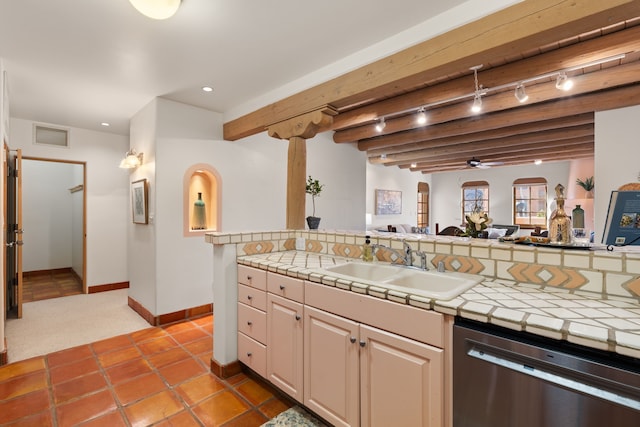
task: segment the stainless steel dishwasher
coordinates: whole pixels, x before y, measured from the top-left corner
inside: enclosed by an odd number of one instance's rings
[[[454,427],[640,427],[640,360],[558,341],[458,318],[454,330],[454,374],[453,395]]]

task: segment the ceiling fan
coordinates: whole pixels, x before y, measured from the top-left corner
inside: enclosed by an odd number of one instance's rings
[[[474,157],[472,157],[472,158],[466,161],[466,162],[469,167],[482,169],[486,169],[491,167],[492,166],[504,165],[504,162],[483,162],[478,159]]]

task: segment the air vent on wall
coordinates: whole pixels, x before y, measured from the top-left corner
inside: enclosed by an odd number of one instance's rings
[[[55,127],[48,125],[42,125],[34,124],[34,143],[37,144],[47,145],[61,147],[69,147],[69,134],[68,129]]]

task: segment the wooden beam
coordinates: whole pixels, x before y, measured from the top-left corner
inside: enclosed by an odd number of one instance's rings
[[[492,88],[511,82],[518,81],[579,65],[587,62],[640,50],[640,25],[627,29],[521,60],[497,67],[480,70],[480,78],[484,87]],[[407,129],[407,127],[394,127],[393,116],[399,112],[418,108],[427,104],[438,102],[468,94],[474,89],[473,75],[469,71],[466,76],[441,83],[398,96],[341,113],[334,119],[333,130],[338,131],[365,125],[373,125],[379,117],[385,117],[387,124],[385,134]],[[346,142],[350,140],[362,139],[362,137],[347,137],[337,133],[335,142]]]
[[[452,135],[447,137],[428,139],[420,141],[378,149],[368,150],[367,155],[372,161],[378,159],[384,154],[387,161],[392,161],[405,159],[409,159],[414,155],[415,151],[427,150],[442,147],[457,146],[461,144],[472,143],[478,141],[486,142],[493,140],[545,131],[564,129],[582,125],[592,125],[594,122],[594,113],[584,113],[573,116],[569,116],[548,120],[534,121],[527,123],[513,126],[505,125],[504,127],[472,133],[465,133],[461,135]]]
[[[640,15],[640,0],[587,0],[583,1],[565,0],[538,0],[522,2],[363,67],[267,106],[224,124],[224,139],[235,140],[264,131],[268,124],[282,121],[316,109],[322,105],[331,105],[338,109],[382,96],[391,97],[401,92],[418,88],[425,82],[452,74],[492,59],[508,57],[566,38],[600,28]]]
[[[403,131],[419,131],[438,124],[471,117],[483,117],[488,114],[513,109],[522,109],[526,110],[538,104],[556,100],[580,96],[603,90],[612,90],[619,87],[637,83],[640,79],[640,60],[628,64],[596,72],[573,77],[575,84],[570,93],[561,93],[555,86],[555,81],[548,81],[526,87],[529,98],[526,104],[519,104],[515,97],[513,88],[494,95],[483,97],[483,112],[479,115],[475,115],[470,112],[471,101],[458,103],[427,111],[429,121],[427,126],[417,124],[413,114],[386,121],[385,132],[389,135]],[[363,126],[339,131],[334,133],[334,142],[349,142],[360,141],[370,138],[375,138],[376,144],[380,144],[388,135],[380,136],[371,123]],[[557,111],[553,117],[558,117]]]
[[[523,108],[516,108],[498,113],[484,115],[422,128],[414,130],[358,142],[358,149],[363,151],[411,143],[436,137],[442,137],[451,134],[473,133],[498,128],[508,123],[512,125],[523,124],[533,121],[551,119],[563,115],[573,115],[637,105],[640,98],[640,83],[605,91],[593,93],[534,105]]]

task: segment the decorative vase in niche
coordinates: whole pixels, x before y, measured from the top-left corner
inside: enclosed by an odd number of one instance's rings
[[[565,244],[571,243],[571,218],[566,213],[564,209],[564,204],[565,200],[564,195],[564,186],[558,184],[555,189],[556,193],[557,209],[552,213],[550,221],[549,232],[549,236],[550,242]]]
[[[579,228],[584,228],[584,216],[585,212],[584,211],[579,204],[575,206],[577,207],[573,209],[572,214],[572,219],[573,227],[574,229]]]
[[[309,216],[306,218],[309,229],[318,229],[321,218],[319,217]]]
[[[206,220],[206,208],[205,203],[202,199],[202,193],[198,191],[198,199],[194,203],[192,223],[192,230],[203,230],[207,229]]]

